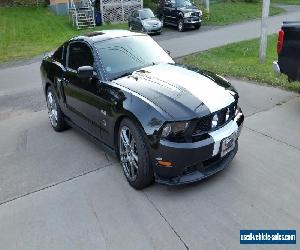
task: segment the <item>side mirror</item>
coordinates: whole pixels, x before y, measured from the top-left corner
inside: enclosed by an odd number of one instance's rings
[[[94,75],[94,71],[93,67],[89,66],[82,66],[78,68],[77,72],[77,76],[82,79],[87,78],[92,78]]]

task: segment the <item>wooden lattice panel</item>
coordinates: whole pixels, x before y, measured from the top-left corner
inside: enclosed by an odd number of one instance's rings
[[[128,17],[133,10],[141,9],[143,5],[143,4],[142,0],[134,0],[136,1],[128,0],[102,0],[102,9],[101,7],[103,20],[105,22],[126,22],[128,19]]]

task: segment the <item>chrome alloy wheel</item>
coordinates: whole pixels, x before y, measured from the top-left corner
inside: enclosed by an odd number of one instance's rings
[[[130,181],[134,181],[137,177],[138,169],[138,157],[136,141],[132,134],[130,130],[127,126],[123,126],[120,131],[119,137],[119,150],[121,163],[124,170],[126,176]]]
[[[48,114],[51,124],[54,127],[56,127],[58,122],[58,114],[56,101],[52,93],[50,92],[48,92],[47,98],[47,102]]]
[[[181,33],[183,31],[184,27],[183,28],[184,24],[182,19],[180,19],[178,23],[178,29]]]

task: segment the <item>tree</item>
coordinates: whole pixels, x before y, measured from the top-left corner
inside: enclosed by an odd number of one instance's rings
[[[261,23],[261,30],[260,47],[259,58],[261,64],[265,62],[266,57],[267,43],[267,20],[269,15],[270,1],[271,0],[263,0],[262,16]]]
[[[207,13],[211,12],[209,10],[209,0],[205,0],[205,7],[207,11]]]

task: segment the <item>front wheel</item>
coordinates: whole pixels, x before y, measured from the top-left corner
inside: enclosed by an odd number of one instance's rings
[[[178,25],[178,30],[179,32],[183,32],[184,30],[184,22],[182,18],[180,20],[179,18]]]
[[[152,165],[149,154],[148,148],[143,133],[139,127],[129,119],[125,118],[121,122],[118,135],[119,147],[119,154],[122,167],[126,178],[130,185],[136,189],[141,189],[146,187],[153,183],[154,177]]]
[[[201,26],[201,23],[197,24],[195,24],[194,27],[197,31]]]

